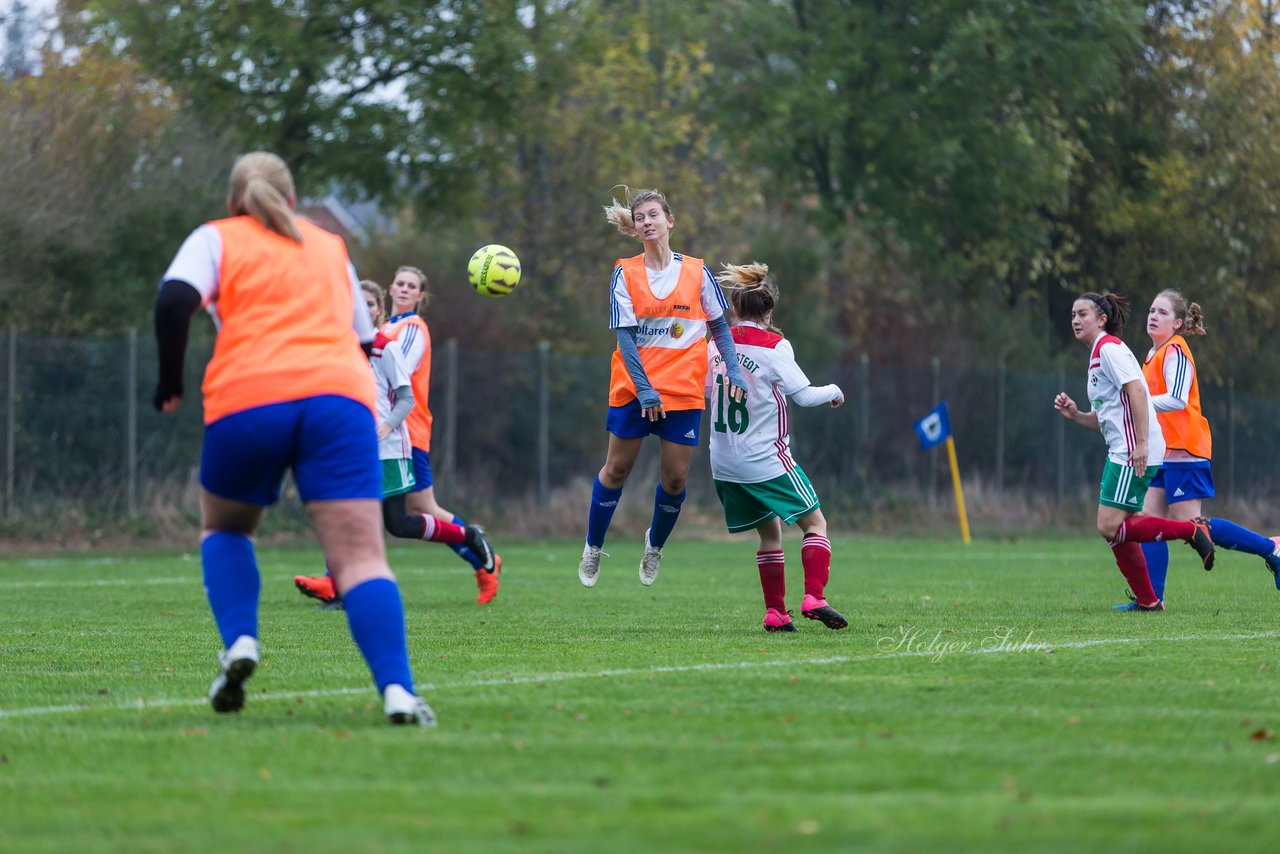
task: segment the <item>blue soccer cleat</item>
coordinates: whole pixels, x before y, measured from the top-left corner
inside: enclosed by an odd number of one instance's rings
[[[1264,560],[1268,569],[1275,579],[1275,583],[1278,590],[1280,590],[1280,537],[1271,537],[1270,540],[1276,545],[1276,549],[1269,555],[1265,556]]]
[[[1112,610],[1121,611],[1130,611],[1137,610],[1138,606],[1136,597],[1130,590],[1124,590],[1125,594],[1129,602],[1112,606]]]

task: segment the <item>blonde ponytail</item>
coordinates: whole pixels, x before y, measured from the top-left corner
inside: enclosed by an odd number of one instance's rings
[[[753,262],[747,265],[722,264],[723,271],[716,276],[718,282],[730,289],[730,301],[738,320],[756,322],[773,332],[782,334],[780,329],[773,325],[772,314],[779,297],[778,287],[768,276],[768,264]]]
[[[281,158],[268,152],[254,152],[238,157],[231,174],[229,197],[229,205],[234,215],[250,215],[266,228],[301,244],[302,235],[294,219],[292,204],[295,197],[294,182],[287,166]]]

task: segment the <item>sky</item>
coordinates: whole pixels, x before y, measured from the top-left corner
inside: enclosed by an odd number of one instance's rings
[[[56,0],[25,0],[27,15],[28,37],[32,39],[42,39],[45,30],[51,22],[55,10]],[[16,4],[13,0],[0,0],[0,21],[7,21]],[[35,53],[33,44],[31,53]]]

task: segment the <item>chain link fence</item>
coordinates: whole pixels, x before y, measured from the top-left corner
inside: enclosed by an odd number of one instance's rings
[[[1069,424],[1052,410],[1053,394],[1063,389],[1082,402],[1085,370],[1042,372],[1009,369],[1004,364],[916,369],[870,364],[865,358],[852,364],[806,366],[814,383],[838,382],[847,395],[842,408],[792,409],[793,451],[815,484],[827,510],[856,530],[874,524],[946,522],[953,517],[946,457],[919,450],[911,424],[941,400],[947,400],[963,478],[975,522],[1017,529],[1068,519],[1072,525],[1091,516],[1104,451],[1100,436]],[[69,512],[108,523],[129,519],[197,519],[198,469],[202,428],[199,381],[211,352],[211,341],[193,341],[188,353],[186,396],[177,414],[162,417],[150,406],[156,373],[155,343],[149,334],[69,339],[10,329],[0,334],[0,440],[3,444],[3,517],[10,522],[57,520]],[[589,485],[604,459],[608,355],[586,358],[554,354],[545,343],[527,353],[493,353],[461,347],[455,340],[438,340],[433,361],[432,408],[435,418],[432,457],[441,503],[460,512],[504,522],[515,534],[581,534]],[[1215,432],[1216,513],[1230,507],[1246,523],[1265,516],[1277,490],[1271,467],[1280,450],[1280,402],[1235,395],[1231,382],[1202,389],[1204,407]],[[705,450],[695,456],[687,507],[712,519],[719,514]],[[644,500],[630,499],[634,511],[648,513],[648,495],[657,479],[656,442],[647,444],[628,491],[644,490]],[[287,488],[278,513],[302,518],[295,497]]]

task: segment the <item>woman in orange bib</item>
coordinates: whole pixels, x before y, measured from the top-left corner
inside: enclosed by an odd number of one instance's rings
[[[295,188],[287,165],[274,154],[256,152],[238,158],[231,173],[227,218],[203,224],[187,238],[163,277],[154,308],[160,372],[153,405],[166,414],[178,408],[183,392],[183,363],[191,316],[203,303],[215,312],[219,331],[203,383],[205,432],[200,469],[203,579],[207,598],[225,649],[219,656],[220,670],[208,693],[215,712],[239,712],[246,701],[244,683],[259,666],[258,603],[261,582],[252,538],[267,507],[278,500],[283,475],[290,470],[344,604],[351,633],[369,667],[391,723],[432,725],[435,714],[414,693],[400,592],[386,560],[381,515],[381,479],[374,414],[374,384],[361,346],[370,346],[375,335],[342,239],[294,216]]]
[[[655,490],[653,513],[639,568],[640,583],[650,586],[657,578],[664,544],[676,524],[685,495],[685,485],[705,406],[704,385],[707,362],[706,334],[709,328],[729,368],[730,395],[738,402],[746,396],[730,327],[724,315],[728,305],[716,281],[701,259],[680,255],[670,249],[670,234],[676,223],[666,198],[657,190],[628,191],[629,204],[614,201],[605,210],[607,220],[623,234],[643,241],[643,253],[616,261],[612,277],[610,327],[615,330],[618,344],[612,358],[607,428],[609,435],[606,459],[593,484],[586,540],[578,569],[581,585],[592,588],[597,582],[605,537],[624,485],[636,461],[645,437],[655,433],[660,439],[660,481]]]
[[[1202,411],[1196,364],[1185,337],[1206,334],[1201,307],[1175,290],[1165,289],[1152,300],[1147,319],[1147,331],[1153,343],[1142,368],[1167,448],[1165,464],[1153,480],[1145,498],[1143,513],[1185,521],[1201,515],[1202,501],[1215,495],[1211,466],[1212,444],[1210,426]],[[1276,540],[1256,533],[1225,519],[1209,518],[1211,538],[1217,546],[1261,556],[1280,589],[1280,556]],[[1142,544],[1153,589],[1163,601],[1169,559],[1167,544],[1161,541]],[[1133,608],[1132,603],[1114,606],[1122,611]]]

